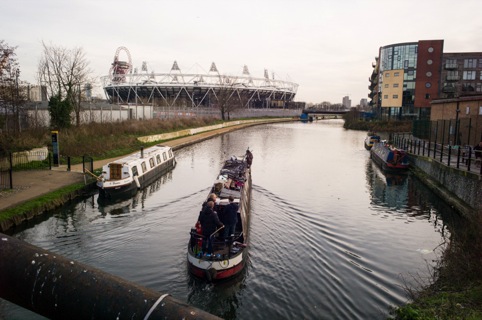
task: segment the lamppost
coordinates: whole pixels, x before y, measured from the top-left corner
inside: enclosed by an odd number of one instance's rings
[[[455,123],[455,135],[454,144],[456,145],[460,145],[459,140],[458,142],[459,134],[459,111],[460,113],[459,104],[459,100],[457,100],[456,114]]]

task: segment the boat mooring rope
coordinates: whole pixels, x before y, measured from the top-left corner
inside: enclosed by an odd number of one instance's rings
[[[144,320],[147,320],[151,314],[162,300],[167,296],[170,294],[165,294],[161,296],[158,299],[153,305],[148,312],[144,318]]]

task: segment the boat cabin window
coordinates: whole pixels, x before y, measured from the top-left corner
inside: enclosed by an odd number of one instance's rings
[[[149,161],[151,169],[152,168],[156,167],[155,166],[154,158],[150,158]]]
[[[170,148],[168,152],[169,152],[169,157],[172,158],[173,156],[172,151]]]
[[[138,176],[138,171],[137,166],[133,166],[132,169],[133,176]]]
[[[167,160],[167,156],[166,152],[163,152],[163,158],[165,162]]]
[[[157,160],[157,164],[161,164],[162,161],[160,155],[158,154],[156,158]]]
[[[147,167],[145,162],[144,160],[141,164],[142,170],[144,174],[147,170]]]

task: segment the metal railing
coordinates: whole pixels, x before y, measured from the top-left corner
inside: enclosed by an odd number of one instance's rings
[[[9,153],[7,157],[0,158],[0,190],[5,189],[13,189],[13,171],[38,170],[51,169],[51,153],[46,150],[40,150],[36,151],[29,151],[13,153]]]
[[[475,156],[474,149],[470,146],[448,145],[437,143],[434,141],[421,139],[405,134],[394,134],[391,139],[394,145],[399,148],[403,149],[412,154],[432,158],[447,166],[456,168],[462,170],[476,172],[482,175],[482,158]]]

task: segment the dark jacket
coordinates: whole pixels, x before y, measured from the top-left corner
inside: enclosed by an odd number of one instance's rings
[[[216,212],[212,210],[209,206],[206,206],[200,213],[198,220],[199,220],[201,224],[202,232],[203,236],[209,236],[218,228],[216,227],[220,227],[223,225],[220,221]]]
[[[223,222],[227,225],[235,225],[237,222],[237,216],[238,208],[238,204],[234,203],[229,203],[224,209],[223,218]]]

